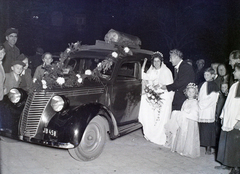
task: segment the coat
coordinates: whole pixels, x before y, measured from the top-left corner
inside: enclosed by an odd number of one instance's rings
[[[17,59],[17,58],[20,54],[20,50],[15,45],[12,47],[9,45],[7,41],[5,43],[4,41],[4,45],[3,43],[5,50],[6,54],[4,59],[3,60],[3,65],[5,73],[10,73],[11,71],[11,63]]]
[[[193,69],[192,66],[187,63],[183,61],[180,65],[178,71],[177,75],[173,83],[169,85],[166,86],[167,90],[170,91],[174,91],[175,93],[172,104],[172,110],[181,110],[182,105],[185,100],[187,99],[184,93],[184,91],[186,87],[189,83],[194,83],[195,79],[195,74]]]
[[[10,90],[10,89],[15,87],[15,88],[19,87],[19,84],[21,83],[21,79],[20,75],[18,80],[17,82],[13,72],[9,72],[11,73],[6,73],[6,79],[4,85],[5,90],[5,94],[8,94]]]

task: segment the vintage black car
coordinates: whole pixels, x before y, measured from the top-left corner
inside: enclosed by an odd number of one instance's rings
[[[94,159],[100,155],[108,137],[112,140],[138,129],[142,126],[138,121],[138,116],[142,89],[141,78],[141,63],[145,57],[150,58],[152,51],[140,49],[139,43],[139,38],[123,34],[114,30],[110,30],[104,41],[96,41],[96,45],[79,45],[79,43],[72,44],[71,47],[65,50],[65,57],[60,61],[61,65],[62,75],[58,78],[54,77],[54,70],[46,75],[46,79],[40,83],[40,85],[30,92],[28,94],[21,89],[16,88],[9,91],[8,98],[4,98],[4,113],[9,113],[14,120],[13,126],[17,127],[15,132],[20,140],[55,147],[67,149],[72,157],[78,160],[90,160]],[[110,38],[112,34],[116,38]]]

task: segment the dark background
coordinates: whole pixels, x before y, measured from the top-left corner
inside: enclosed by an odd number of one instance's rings
[[[60,52],[65,50],[69,43],[80,41],[84,44],[94,44],[96,40],[103,40],[104,36],[110,28],[123,32],[137,36],[141,39],[142,43],[141,48],[164,52],[165,60],[169,60],[169,50],[175,48],[180,49],[184,54],[184,59],[190,58],[194,61],[200,58],[206,59],[208,63],[226,61],[230,52],[235,49],[240,49],[240,1],[238,0],[138,0],[0,0],[0,41],[4,43],[5,39],[4,34],[7,28],[12,27],[19,29],[19,35],[17,45],[23,54],[30,55],[34,55],[36,47],[41,46],[45,51],[56,52]]]

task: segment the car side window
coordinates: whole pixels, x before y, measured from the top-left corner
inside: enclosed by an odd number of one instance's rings
[[[136,79],[138,78],[139,70],[139,64],[136,62],[132,62],[130,63],[126,63],[122,64],[118,72],[117,79]]]

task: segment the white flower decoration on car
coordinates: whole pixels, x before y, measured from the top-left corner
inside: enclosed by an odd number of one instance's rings
[[[45,80],[41,80],[42,84],[42,88],[45,89],[47,89],[47,82]]]
[[[88,69],[88,70],[85,71],[85,75],[92,75],[92,71]]]
[[[43,85],[42,87],[43,89],[47,89],[47,85]]]
[[[101,61],[100,63],[97,64],[97,67],[101,67],[102,65]]]
[[[118,53],[114,51],[113,53],[112,51],[112,57],[117,58],[118,57]]]
[[[58,77],[56,81],[59,85],[63,85],[65,83],[65,79],[62,77]]]
[[[46,85],[47,84],[46,80],[42,80],[41,79],[42,85]]]
[[[66,49],[67,53],[68,53],[72,50],[69,48]]]
[[[83,80],[80,74],[76,74],[77,79],[78,78],[77,82],[80,83],[82,83]]]
[[[77,43],[74,43],[74,47],[77,48],[79,44],[79,42],[75,42]]]
[[[129,47],[124,47],[124,52],[127,53],[130,51]]]
[[[80,83],[82,83],[83,79],[81,78],[82,77],[78,78],[77,82]]]

